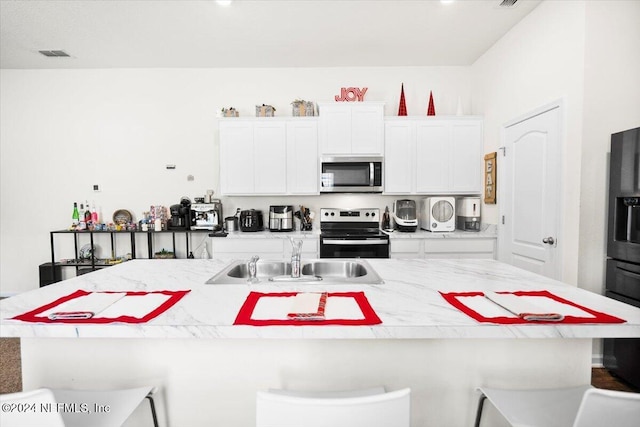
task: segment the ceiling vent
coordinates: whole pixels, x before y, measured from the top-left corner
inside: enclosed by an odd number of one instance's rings
[[[499,7],[503,7],[507,8],[511,7],[515,7],[516,4],[518,0],[503,0],[499,3]]]
[[[62,50],[41,50],[38,52],[45,56],[50,57],[69,57],[71,56]]]

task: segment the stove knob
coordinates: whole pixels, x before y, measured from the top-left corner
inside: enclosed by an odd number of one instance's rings
[[[331,216],[335,216],[335,212],[331,212],[330,216],[331,214]]]
[[[368,212],[364,215],[368,217],[369,215],[370,217],[370,213]]]
[[[373,217],[375,217],[376,213],[375,215],[375,212],[372,212],[371,215]]]
[[[329,216],[329,213],[327,212],[324,213],[325,216]]]

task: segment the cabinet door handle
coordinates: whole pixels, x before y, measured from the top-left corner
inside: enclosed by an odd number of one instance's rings
[[[552,237],[547,237],[542,239],[542,242],[546,244],[553,245],[555,243],[555,239]]]

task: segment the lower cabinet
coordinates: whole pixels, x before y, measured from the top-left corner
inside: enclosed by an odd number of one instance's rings
[[[463,238],[391,238],[390,243],[390,258],[475,258],[496,259],[496,237],[479,238]],[[286,260],[291,258],[291,245],[288,239],[277,237],[244,237],[211,238],[211,245],[214,259],[249,259],[257,254],[262,259],[278,260],[282,259]],[[319,258],[319,238],[303,238],[302,260]]]
[[[390,258],[421,258],[423,253],[423,239],[390,239]]]
[[[213,258],[238,259],[249,259],[256,255],[263,259],[286,259],[291,257],[291,245],[288,239],[276,238],[230,238],[212,238],[212,244]],[[319,257],[319,239],[305,238],[302,248],[302,259],[310,259]]]
[[[496,249],[497,238],[413,238],[411,239],[391,239],[391,243],[390,254],[391,258],[455,258],[462,259],[466,258],[481,259],[496,259],[497,254]]]

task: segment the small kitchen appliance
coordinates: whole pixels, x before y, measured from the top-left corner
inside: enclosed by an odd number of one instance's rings
[[[192,230],[196,230],[200,229],[217,231],[222,229],[222,205],[219,199],[213,199],[213,203],[200,203],[191,205],[191,215],[193,219],[191,227]]]
[[[238,218],[235,216],[225,217],[225,231],[229,232],[233,232],[238,231]]]
[[[435,232],[455,231],[455,197],[431,197],[421,199],[420,208],[420,227],[425,230]]]
[[[480,232],[480,207],[481,201],[479,197],[464,197],[456,199],[456,228],[459,230]]]
[[[321,208],[320,213],[320,258],[389,258],[390,248],[389,235],[379,230],[380,212],[378,208],[352,209],[341,209]]]
[[[186,229],[190,228],[192,224],[191,207],[191,200],[187,197],[182,197],[179,204],[175,204],[170,206],[170,211],[171,217],[168,224],[168,229]]]
[[[269,231],[293,231],[293,206],[287,205],[271,205],[269,212]]]
[[[253,209],[248,210],[244,210],[240,212],[239,229],[244,232],[254,232],[263,230],[263,216],[262,211]]]
[[[396,229],[402,232],[416,232],[418,225],[416,201],[408,199],[403,199],[401,200],[395,200],[393,207],[393,218]]]

